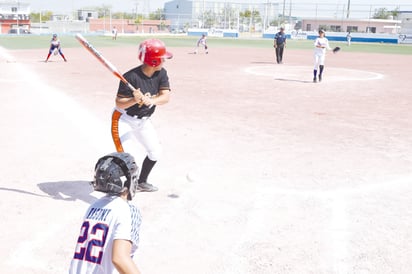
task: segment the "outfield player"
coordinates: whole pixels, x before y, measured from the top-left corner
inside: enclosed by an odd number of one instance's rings
[[[107,274],[122,273],[137,274],[141,273],[133,260],[133,256],[137,249],[139,241],[139,233],[141,222],[141,217],[140,212],[137,207],[130,203],[136,191],[138,167],[135,163],[134,159],[129,153],[113,153],[100,158],[95,165],[95,173],[92,185],[95,191],[103,192],[107,194],[90,205],[86,212],[82,223],[73,258],[70,265],[69,274]]]
[[[326,54],[326,50],[331,50],[328,40],[325,36],[325,31],[321,29],[320,31],[319,29],[319,35],[315,40],[314,44],[315,48],[314,53],[314,61],[315,61],[313,73],[313,82],[317,83],[318,78],[320,83],[322,80],[322,74],[324,70],[325,58]],[[318,75],[318,71],[319,69],[319,73]]]
[[[147,154],[143,161],[138,181],[138,191],[144,191],[149,192],[156,191],[159,189],[148,182],[148,177],[152,169],[160,157],[162,152],[162,148],[151,118],[157,106],[165,104],[169,102],[170,92],[170,86],[167,72],[163,65],[166,59],[172,58],[172,54],[166,50],[165,44],[161,40],[155,39],[148,39],[139,44],[139,53],[138,57],[142,64],[126,72],[124,76],[132,86],[140,91],[133,91],[126,85],[120,81],[116,99],[116,107],[112,114],[112,137],[117,151],[121,152],[125,151],[134,154],[139,144],[143,145]]]
[[[117,38],[117,34],[118,32],[116,26],[113,26],[112,33],[112,40],[116,40]]]
[[[67,61],[63,53],[62,52],[61,47],[61,43],[57,36],[57,34],[53,34],[52,38],[50,42],[49,52],[46,58],[45,62],[48,62],[49,58],[50,58],[51,54],[56,54],[56,53],[60,54],[65,62],[67,62]]]
[[[208,54],[207,38],[205,34],[202,34],[202,35],[198,40],[196,44],[196,47],[194,53],[197,54],[198,52],[199,47],[202,47],[203,48],[205,53]]]
[[[346,36],[347,41],[347,45],[350,46],[351,44],[351,39],[352,37],[350,32],[348,32]]]
[[[274,38],[274,46],[276,54],[276,60],[278,64],[282,64],[283,62],[283,55],[284,49],[286,45],[286,34],[284,33],[284,29],[285,28],[281,27],[279,32],[277,33],[276,34]]]

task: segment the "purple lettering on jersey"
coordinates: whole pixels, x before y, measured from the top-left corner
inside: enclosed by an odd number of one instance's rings
[[[87,215],[86,219],[91,219],[92,214],[93,214],[96,209],[97,208],[91,208]]]
[[[92,208],[87,215],[86,219],[102,221],[106,221],[106,219],[108,215],[111,211],[111,209],[93,208]]]

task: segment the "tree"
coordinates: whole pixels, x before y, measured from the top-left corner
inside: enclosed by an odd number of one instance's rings
[[[391,17],[389,16],[397,17],[399,13],[399,8],[394,9],[396,10],[390,11],[389,11],[385,8],[378,8],[380,9],[375,9],[375,12],[372,18],[377,19],[388,19]]]
[[[394,18],[398,17],[399,13],[399,7],[396,7],[398,8],[394,8],[396,9],[390,12],[391,14]]]
[[[244,24],[248,24],[249,26],[249,31],[253,31],[255,27],[255,23],[261,22],[262,21],[261,18],[259,11],[255,10],[245,10],[244,12],[240,12],[240,14],[241,22]]]
[[[210,10],[207,11],[202,14],[204,15],[200,15],[200,20],[203,21],[202,24],[202,28],[209,28],[214,27],[214,23],[216,18],[214,13]]]
[[[160,9],[160,8],[158,9],[154,12],[149,14],[149,19],[152,20],[164,20],[165,18],[164,9]]]
[[[106,18],[110,16],[111,5],[110,7],[110,5],[103,5],[99,7],[95,7],[94,9],[98,12],[98,18]]]
[[[40,20],[40,13],[32,13],[34,12],[30,13],[30,20],[33,22],[39,22]]]
[[[228,5],[224,5],[226,6],[222,9],[221,13],[223,20],[222,20],[223,22],[222,27],[231,29],[231,28],[237,24],[238,11],[232,7]]]
[[[30,20],[33,22],[40,22],[40,19],[42,22],[46,21],[50,21],[53,15],[53,12],[49,11],[44,11],[40,13],[30,13]]]
[[[135,19],[135,14],[129,13],[119,12],[115,12],[117,13],[112,13],[112,18],[115,19]]]
[[[137,24],[141,24],[145,18],[143,14],[137,14],[137,16],[135,20],[136,25]]]

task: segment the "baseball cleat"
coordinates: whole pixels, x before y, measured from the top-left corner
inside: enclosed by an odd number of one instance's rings
[[[146,182],[141,182],[143,183],[138,183],[137,190],[139,192],[153,192],[158,190],[158,188],[154,186],[153,185]]]

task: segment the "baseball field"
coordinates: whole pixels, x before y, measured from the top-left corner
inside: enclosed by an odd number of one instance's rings
[[[159,192],[137,194],[133,201],[141,210],[143,219],[139,249],[135,260],[142,273],[151,274],[403,274],[412,273],[412,234],[409,226],[412,221],[412,47],[405,45],[329,43],[342,49],[337,55],[328,51],[322,83],[312,83],[313,51],[311,41],[288,41],[282,65],[276,64],[271,39],[209,39],[209,54],[192,54],[197,37],[161,37],[175,57],[166,62],[172,89],[171,102],[156,109],[153,120],[163,144],[164,155],[153,170],[149,182],[159,187]],[[89,187],[97,158],[114,151],[110,133],[110,120],[119,81],[77,42],[73,35],[60,37],[67,62],[55,55],[45,64],[50,36],[0,37],[0,130],[2,178],[0,182],[0,208],[2,224],[0,262],[0,273],[54,274],[67,272],[77,239],[83,215],[89,204],[101,196]],[[119,37],[115,42],[109,37],[89,36],[89,41],[122,72],[138,65],[137,44],[146,37]],[[143,151],[135,158],[139,164],[145,155]]]

